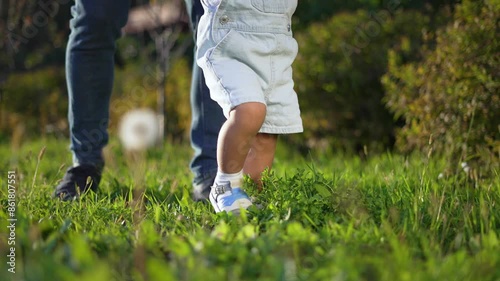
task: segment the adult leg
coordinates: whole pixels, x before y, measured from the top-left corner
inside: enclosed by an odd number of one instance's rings
[[[74,165],[91,164],[101,168],[104,164],[101,151],[108,141],[107,129],[109,116],[109,107],[114,75],[114,64],[115,42],[120,36],[122,27],[126,24],[130,2],[126,0],[76,0],[72,10],[73,18],[70,22],[71,32],[68,43],[66,58],[66,71],[69,101],[69,108],[68,117],[70,126],[71,144]]]
[[[70,148],[73,155],[73,168],[69,169],[62,182],[56,189],[55,195],[59,197],[75,197],[75,182],[83,192],[87,189],[86,179],[90,176],[93,180],[93,189],[95,189],[100,179],[100,173],[104,165],[102,150],[109,140],[107,131],[109,115],[109,106],[114,74],[114,63],[115,41],[120,37],[121,29],[126,23],[130,4],[128,0],[76,0],[71,12],[73,17],[70,22],[71,32],[67,46],[66,61],[66,71],[69,102],[68,115],[71,143]]]
[[[223,114],[222,110],[218,104],[210,98],[210,93],[201,70],[198,65],[194,62],[192,71],[191,98],[192,121],[191,128],[191,143],[194,153],[190,166],[194,176],[193,183],[193,196],[195,200],[200,200],[207,199],[212,185],[217,172],[217,145],[218,135],[222,125],[226,119]],[[191,20],[190,22],[196,43],[197,26],[200,18],[204,13],[200,0],[186,0],[186,6]],[[195,43],[194,52],[196,58],[196,45]]]

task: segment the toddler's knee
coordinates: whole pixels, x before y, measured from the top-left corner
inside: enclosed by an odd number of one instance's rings
[[[251,111],[252,115],[256,117],[256,119],[262,119],[262,121],[265,117],[267,112],[267,107],[265,104],[257,102],[251,102],[253,103],[248,103],[250,109],[249,110]]]
[[[248,103],[244,103],[237,107],[242,113],[243,114],[248,115],[248,119],[249,118],[251,117],[251,119],[256,121],[260,120],[264,121],[267,111],[267,107],[265,104],[258,102],[250,102]]]
[[[230,115],[234,120],[250,130],[259,130],[263,123],[266,115],[267,109],[266,105],[262,103],[256,102],[250,102],[248,103],[244,103],[234,108]]]

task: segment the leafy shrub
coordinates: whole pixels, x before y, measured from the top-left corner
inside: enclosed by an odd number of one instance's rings
[[[422,31],[428,23],[428,18],[420,13],[407,11],[392,13],[386,9],[373,13],[362,11],[337,15],[323,23],[316,23],[296,35],[301,50],[294,64],[294,77],[305,124],[306,132],[291,141],[303,142],[306,138],[312,146],[315,141],[325,140],[326,146],[351,150],[365,146],[376,147],[391,145],[394,125],[393,117],[385,107],[382,100],[384,92],[380,79],[387,69],[387,54],[389,49],[393,48],[401,50],[409,60],[414,58],[421,43]]]
[[[397,146],[404,151],[409,151],[414,149],[427,150],[431,139],[434,151],[446,153],[458,162],[475,158],[485,162],[498,163],[498,156],[500,152],[499,130],[500,110],[500,49],[498,21],[500,13],[500,1],[464,1],[456,10],[453,22],[438,32],[436,47],[423,52],[423,61],[406,64],[401,63],[398,51],[391,51],[389,71],[382,80],[387,91],[386,101],[388,106],[396,115],[405,118],[406,124],[397,134]]]
[[[55,67],[49,67],[43,69],[27,72],[11,74],[2,86],[1,90],[4,97],[1,104],[3,113],[0,128],[5,133],[10,134],[18,126],[23,126],[26,133],[33,134],[43,134],[48,130],[55,127],[67,130],[67,124],[66,120],[67,112],[66,83],[65,85],[64,69]]]
[[[379,0],[353,0],[349,1],[337,0],[322,1],[312,0],[302,0],[298,2],[298,6],[295,13],[295,18],[294,27],[300,29],[306,28],[309,24],[326,20],[336,13],[348,11],[354,11],[360,9],[375,9],[379,4]]]
[[[323,21],[338,13],[345,12],[352,12],[360,9],[372,11],[373,10],[386,10],[394,13],[396,10],[407,9],[417,10],[434,17],[441,13],[442,7],[451,7],[461,0],[353,0],[349,1],[341,0],[330,0],[326,1],[310,0],[300,0],[295,14],[294,28],[297,30],[305,28],[311,23]]]
[[[60,65],[64,63],[64,56],[67,36],[69,29],[68,23],[71,17],[70,10],[70,6],[74,4],[73,1],[49,0],[43,1],[0,1],[0,34],[2,34],[0,42],[0,81],[11,72],[39,69],[45,67],[56,64]]]

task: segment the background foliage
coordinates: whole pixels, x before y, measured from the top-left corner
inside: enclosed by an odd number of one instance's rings
[[[355,151],[362,153],[392,149],[394,144],[400,151],[421,150],[426,151],[429,138],[433,135],[435,152],[451,155],[460,154],[453,159],[485,158],[480,153],[491,158],[482,162],[492,163],[498,155],[498,96],[498,0],[463,1],[445,0],[377,0],[333,1],[301,0],[294,19],[294,31],[300,47],[299,55],[294,65],[294,76],[307,132],[285,139],[306,153],[311,149]],[[0,141],[9,139],[16,130],[27,136],[54,134],[61,137],[67,134],[66,110],[67,100],[64,79],[64,49],[68,32],[70,0],[24,1],[2,0],[0,4],[0,33],[5,34],[0,43]],[[155,107],[157,73],[154,42],[148,32],[120,39],[116,57],[117,65],[112,112],[111,131],[125,111],[134,107]],[[168,123],[168,130],[173,138],[187,139],[189,124],[189,70],[193,55],[189,48],[184,54],[171,60],[172,66],[166,87]],[[14,35],[24,35],[28,31],[37,31],[22,40]],[[145,0],[136,0],[131,5],[146,4]]]
[[[121,116],[131,109],[143,107],[154,109],[156,108],[157,78],[154,64],[150,64],[144,65],[139,63],[135,63],[126,66],[126,67],[117,71],[115,78],[114,94],[112,97],[110,114],[111,122],[110,126],[112,131],[116,129],[116,125],[119,121]],[[166,111],[167,115],[167,131],[169,135],[175,139],[187,138],[190,126],[190,120],[191,114],[189,100],[189,94],[191,79],[190,65],[186,59],[178,59],[171,62],[171,68],[170,73],[167,77],[166,88],[165,86],[167,105]]]
[[[358,149],[364,145],[376,146],[381,145],[386,147],[391,144],[394,125],[392,116],[386,109],[382,101],[384,92],[380,79],[387,69],[387,51],[392,48],[400,50],[410,58],[414,59],[421,43],[422,29],[428,25],[429,18],[419,12],[399,12],[393,15],[386,9],[371,15],[368,11],[361,10],[353,13],[342,13],[324,22],[314,24],[296,36],[301,50],[294,65],[296,88],[299,93],[306,129],[306,133],[300,138],[309,140],[311,145],[322,139],[328,139],[328,143],[349,149]]]
[[[389,107],[396,115],[404,118],[405,126],[398,132],[397,146],[404,151],[427,149],[430,141],[433,149],[447,152],[452,159],[464,161],[481,160],[482,164],[498,163],[500,152],[500,50],[498,16],[500,12],[500,1],[465,1],[456,11],[453,22],[438,31],[435,48],[423,48],[422,61],[402,65],[400,52],[392,49],[389,62],[389,70],[383,79],[386,90],[386,100]]]

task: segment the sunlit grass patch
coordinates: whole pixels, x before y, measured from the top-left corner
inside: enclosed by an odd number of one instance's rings
[[[145,157],[145,171],[140,181],[145,187],[143,198],[144,212],[140,218],[134,217],[133,192],[138,182],[117,141],[113,139],[107,151],[107,165],[99,191],[87,194],[76,202],[61,202],[50,197],[53,189],[70,163],[66,142],[48,139],[23,144],[13,160],[11,150],[5,146],[0,148],[1,171],[16,170],[18,178],[16,224],[16,274],[8,272],[4,263],[0,280],[126,280],[403,280],[500,280],[500,183],[498,178],[472,179],[462,172],[439,177],[448,163],[443,159],[417,155],[407,156],[387,154],[370,157],[366,160],[342,155],[310,155],[304,158],[282,146],[277,156],[275,169],[264,176],[264,190],[258,193],[249,182],[246,187],[258,206],[239,216],[224,213],[214,214],[209,204],[193,202],[190,197],[191,176],[188,166],[191,155],[190,146],[165,144],[164,148],[148,152]],[[3,237],[7,219],[5,188],[2,189],[1,212]],[[10,246],[2,238],[0,248],[3,258],[7,255]],[[39,157],[43,146],[46,152]]]

